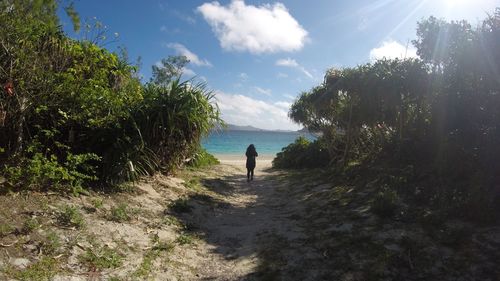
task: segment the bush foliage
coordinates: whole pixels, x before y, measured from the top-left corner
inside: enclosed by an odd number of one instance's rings
[[[391,60],[385,59],[355,67],[328,70],[323,83],[309,91],[302,93],[292,106],[289,115],[294,121],[313,131],[320,131],[329,159],[336,171],[356,168],[361,173],[366,173],[368,168],[378,172],[380,177],[404,178],[394,189],[437,208],[445,209],[445,213],[472,215],[475,219],[489,217],[499,201],[500,135],[500,116],[497,112],[500,105],[500,83],[498,79],[500,55],[500,7],[475,27],[465,21],[447,22],[431,17],[418,23],[417,38],[413,43],[420,58],[397,59]],[[314,151],[306,153],[307,143],[301,140],[284,149],[274,161],[277,167],[293,167],[313,156]],[[390,213],[391,192],[385,190],[375,203],[375,208],[386,214]]]
[[[329,163],[329,159],[325,143],[321,138],[311,142],[301,135],[295,142],[282,149],[273,160],[273,166],[277,168],[307,168],[324,167]]]
[[[153,80],[142,84],[137,73],[137,67],[128,62],[126,52],[114,53],[98,45],[100,38],[88,38],[84,40],[72,40],[62,30],[56,11],[61,2],[54,0],[32,1],[7,0],[0,3],[0,82],[2,89],[0,96],[0,172],[12,186],[19,188],[44,189],[70,189],[74,192],[78,192],[91,182],[117,183],[161,171],[171,171],[198,150],[201,137],[205,135],[215,123],[220,123],[219,110],[212,102],[213,95],[204,85],[188,81],[180,82],[181,68],[189,61],[184,57],[165,58],[163,67],[155,66]],[[80,27],[78,15],[70,4],[65,10],[73,21],[76,30]],[[103,27],[97,22],[95,28]]]
[[[216,157],[211,154],[205,149],[201,147],[199,147],[199,149],[193,154],[192,158],[188,161],[188,165],[192,167],[199,168],[214,165],[221,163],[220,162]]]

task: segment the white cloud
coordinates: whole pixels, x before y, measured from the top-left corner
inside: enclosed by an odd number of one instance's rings
[[[302,66],[293,59],[289,58],[285,58],[287,59],[280,59],[276,61],[276,65],[279,66],[288,67],[296,69],[300,71],[305,75],[310,78],[313,79],[313,75]]]
[[[283,96],[289,99],[294,100],[296,99],[296,97],[288,94],[287,94],[283,95]]]
[[[247,81],[249,77],[247,73],[241,73],[238,75],[241,81]]]
[[[168,34],[176,34],[181,33],[181,30],[179,28],[175,28],[171,29],[164,25],[163,24],[160,28],[160,31]]]
[[[276,61],[276,65],[281,66],[294,67],[298,67],[299,65],[294,59],[288,58],[286,59],[278,59],[280,60]]]
[[[282,73],[280,71],[277,75],[278,78],[288,78],[288,74]]]
[[[273,104],[279,107],[283,108],[287,110],[289,110],[292,104],[292,103],[284,101],[278,101]]]
[[[188,76],[192,77],[196,76],[196,74],[193,70],[186,67],[185,66],[182,70],[182,74]]]
[[[264,89],[260,87],[256,86],[255,89],[257,92],[268,96],[271,96],[272,91],[269,89]]]
[[[183,45],[179,43],[170,43],[166,44],[166,47],[173,49],[177,52],[177,54],[187,57],[188,60],[195,65],[200,66],[206,66],[211,67],[212,65],[208,60],[204,59],[200,59],[196,54],[192,52]]]
[[[192,25],[196,24],[196,20],[191,16],[183,13],[180,11],[176,10],[172,10],[171,13],[172,14],[179,19],[187,23]]]
[[[288,117],[288,109],[284,107],[284,103],[277,102],[275,103],[271,103],[260,100],[254,99],[250,97],[242,95],[234,95],[221,92],[217,92],[216,95],[217,103],[222,113],[222,118],[228,123],[240,125],[251,125],[259,128],[268,129],[283,129],[296,130],[301,127],[292,122]]]
[[[270,4],[265,4],[258,6],[246,5],[244,0],[234,0],[227,6],[223,6],[217,1],[205,3],[197,8],[207,22],[209,23],[220,42],[222,48],[229,51],[248,51],[255,54],[266,53],[273,53],[283,51],[296,51],[302,49],[307,40],[307,32],[290,14],[285,5],[280,3]]]
[[[407,47],[396,41],[392,40],[382,42],[380,46],[371,50],[369,55],[371,61],[377,61],[375,60],[386,58],[386,59],[405,58],[412,58],[417,57],[416,49],[410,45]]]

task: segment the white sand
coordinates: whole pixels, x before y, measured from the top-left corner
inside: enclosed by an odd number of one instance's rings
[[[219,154],[215,154],[217,155],[213,155],[223,164],[227,164],[245,168],[246,160],[245,154],[239,155]],[[259,170],[271,167],[272,165],[272,160],[274,159],[275,155],[259,155],[256,159],[256,170]]]

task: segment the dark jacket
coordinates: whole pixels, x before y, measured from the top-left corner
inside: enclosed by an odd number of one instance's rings
[[[258,155],[258,154],[255,149],[247,149],[246,154],[247,159],[246,164],[246,168],[249,169],[254,169],[256,165],[256,158]]]

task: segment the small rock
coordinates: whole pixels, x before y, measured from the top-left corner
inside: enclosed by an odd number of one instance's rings
[[[84,281],[89,279],[87,279],[82,277],[76,276],[67,276],[55,275],[52,280],[55,281]]]
[[[325,224],[330,222],[331,221],[327,218],[321,218],[314,220],[314,223],[317,224]]]
[[[329,228],[328,231],[341,232],[351,232],[353,225],[350,223],[344,223],[346,224],[342,224],[335,226]]]
[[[32,244],[26,244],[22,246],[24,247],[23,248],[28,251],[33,252],[37,250],[39,248],[36,245]]]
[[[400,252],[401,250],[401,249],[398,245],[394,244],[385,244],[384,247],[389,250],[397,252]]]
[[[15,258],[17,259],[13,259],[11,262],[12,265],[18,267],[22,269],[26,268],[30,263],[30,260],[25,258]]]
[[[369,212],[371,208],[371,206],[367,205],[365,206],[361,206],[355,209],[354,211],[360,215],[364,217],[367,216],[372,215]]]

